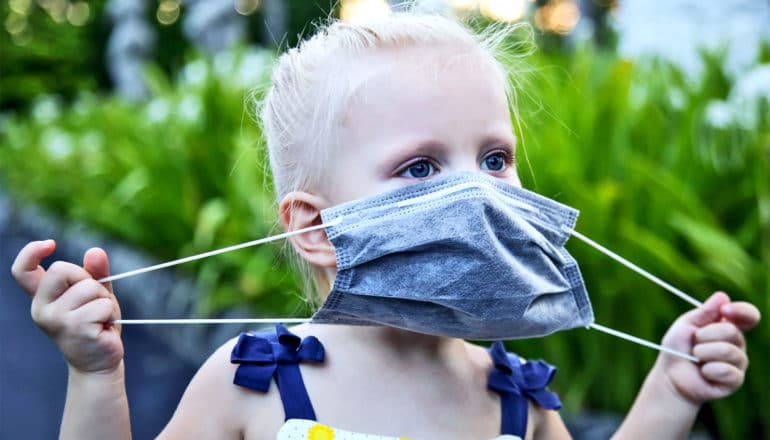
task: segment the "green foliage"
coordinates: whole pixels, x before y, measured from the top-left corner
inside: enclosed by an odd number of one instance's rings
[[[67,18],[67,1],[12,0],[0,2],[0,18],[4,26],[0,30],[0,51],[2,58],[0,65],[0,110],[26,110],[31,101],[39,94],[57,94],[68,101],[84,90],[96,91],[109,89],[111,85],[106,69],[105,58],[107,44],[113,24],[107,12],[107,0],[87,0],[88,10],[88,19],[78,25],[71,24]],[[247,30],[244,43],[260,44],[264,47],[293,47],[300,39],[313,34],[315,30],[309,23],[325,19],[335,8],[336,0],[282,0],[286,19],[286,37],[267,33],[262,7],[246,18]],[[182,32],[182,24],[188,13],[183,1],[179,19],[168,25],[160,24],[155,16],[159,1],[146,3],[145,21],[156,37],[150,61],[165,72],[174,72],[184,64],[185,54],[191,50],[191,43]]]
[[[724,289],[736,299],[754,302],[767,317],[770,312],[770,115],[765,101],[749,105],[723,100],[729,96],[733,82],[721,71],[721,57],[707,56],[703,79],[695,84],[670,66],[654,62],[634,64],[585,48],[565,58],[534,57],[540,70],[520,93],[523,145],[519,154],[519,169],[526,186],[582,210],[576,229],[704,301],[713,290]],[[626,411],[656,355],[654,351],[588,330],[574,330],[538,340],[510,344],[519,352],[563,365],[555,386],[562,389],[568,409],[575,409],[585,405]],[[599,323],[658,342],[671,322],[689,306],[685,303],[575,239],[569,245],[580,264]],[[756,403],[770,387],[767,355],[770,337],[761,327],[748,335],[751,364],[744,387],[736,396],[714,404],[703,421],[723,438],[768,438],[770,431],[763,421],[770,420],[770,410]],[[720,106],[740,116],[714,124],[711,112]]]
[[[0,29],[0,51],[2,58],[0,65],[0,109],[23,108],[33,96],[46,93],[54,93],[69,97],[75,95],[78,90],[93,89],[106,81],[106,73],[103,67],[103,55],[106,39],[106,28],[103,21],[98,18],[103,12],[105,1],[89,1],[89,21],[83,26],[72,26],[64,17],[65,11],[54,12],[39,5],[49,2],[18,1],[0,2],[0,17],[3,21],[4,29]],[[23,12],[14,11],[13,4],[21,5],[14,8]]]
[[[519,170],[526,186],[582,210],[577,229],[702,300],[716,289],[726,289],[734,298],[751,301],[770,317],[770,119],[767,104],[734,110],[734,118],[715,123],[712,113],[721,105],[739,105],[728,100],[733,81],[721,72],[719,58],[707,58],[705,79],[693,84],[675,69],[660,63],[634,64],[586,47],[569,56],[538,54],[531,59],[537,73],[519,90],[522,124]],[[214,63],[195,61],[186,66],[180,80],[171,81],[158,71],[150,74],[155,99],[141,106],[86,94],[64,109],[50,98],[36,103],[31,115],[7,118],[0,142],[0,183],[20,199],[39,204],[65,217],[85,222],[151,251],[160,261],[266,236],[275,231],[275,209],[257,129],[242,108],[244,92],[255,84],[263,84],[269,61],[239,56]],[[626,412],[657,353],[593,331],[575,330],[540,339],[510,343],[523,357],[544,358],[562,367],[555,383],[569,410],[588,407]],[[272,316],[307,315],[297,280],[275,246],[269,245],[219,256],[180,267],[209,292],[201,313],[241,304],[257,313]],[[671,323],[688,305],[581,243],[569,243],[581,266],[599,323],[657,342]],[[756,438],[769,436],[770,408],[760,403],[770,386],[770,366],[766,358],[770,336],[762,327],[748,335],[752,364],[741,392],[708,408],[702,421],[722,438]]]
[[[220,56],[215,63],[196,61],[186,65],[180,80],[173,84],[157,70],[148,74],[155,98],[143,105],[130,105],[115,98],[104,98],[84,93],[71,107],[61,108],[54,98],[44,98],[34,106],[31,117],[12,117],[6,120],[0,152],[0,182],[20,199],[42,205],[58,215],[88,224],[153,253],[160,260],[177,258],[270,235],[278,229],[270,181],[259,144],[260,134],[244,106],[244,90],[263,81],[271,62],[269,56],[251,54],[247,56]],[[297,287],[298,283],[280,252],[280,245],[263,245],[180,266],[179,270],[196,277],[199,286],[210,294],[200,308],[203,313],[239,305],[249,305],[253,310],[282,316],[306,312]]]

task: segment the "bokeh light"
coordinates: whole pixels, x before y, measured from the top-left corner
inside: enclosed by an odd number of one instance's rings
[[[53,21],[57,23],[63,23],[66,19],[66,14],[68,3],[66,0],[49,0],[44,3],[44,7]]]
[[[239,14],[248,16],[252,14],[258,10],[261,4],[261,0],[235,0],[234,8]]]
[[[578,6],[574,0],[553,0],[538,10],[535,15],[535,23],[538,28],[547,32],[552,32],[564,35],[569,34],[575,27],[580,19],[580,11]]]
[[[158,22],[164,25],[170,25],[174,23],[178,20],[180,13],[180,5],[179,1],[175,0],[164,0],[160,2],[157,10],[156,15]]]
[[[479,3],[481,13],[488,18],[498,21],[513,22],[521,19],[526,14],[527,6],[527,0],[481,0]]]
[[[75,26],[81,26],[85,25],[88,21],[90,17],[90,9],[88,4],[83,1],[81,1],[70,4],[67,10],[66,17],[69,23]]]
[[[357,24],[359,24],[379,18],[385,17],[389,15],[391,11],[389,3],[384,0],[342,0],[340,7],[340,17],[342,20]]]
[[[10,10],[17,14],[24,15],[28,15],[31,9],[32,1],[30,0],[9,0],[9,6]]]
[[[15,13],[9,14],[4,23],[4,26],[7,32],[12,35],[17,35],[23,32],[27,29],[28,24],[26,16]]]

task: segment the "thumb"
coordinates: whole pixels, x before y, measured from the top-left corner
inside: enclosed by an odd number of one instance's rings
[[[109,276],[110,272],[108,256],[105,251],[100,248],[94,247],[85,252],[83,267],[96,280]],[[112,284],[110,281],[103,284],[113,294]]]
[[[721,318],[721,307],[731,301],[728,295],[723,292],[715,292],[712,296],[707,299],[705,303],[696,309],[690,311],[683,315],[682,319],[686,322],[697,327],[701,327],[711,323],[719,321]]]

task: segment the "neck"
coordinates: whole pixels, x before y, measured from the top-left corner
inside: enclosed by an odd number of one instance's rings
[[[377,350],[390,352],[399,359],[406,361],[442,361],[448,359],[456,359],[460,356],[467,356],[465,345],[463,340],[455,338],[423,334],[397,328],[385,326],[362,326],[332,325],[333,331],[343,333],[345,338],[352,343],[360,342],[363,347],[377,347]]]

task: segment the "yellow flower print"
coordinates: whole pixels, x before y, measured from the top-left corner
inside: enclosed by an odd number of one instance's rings
[[[333,440],[335,436],[333,429],[325,425],[320,424],[316,424],[310,428],[308,432],[308,440]]]

